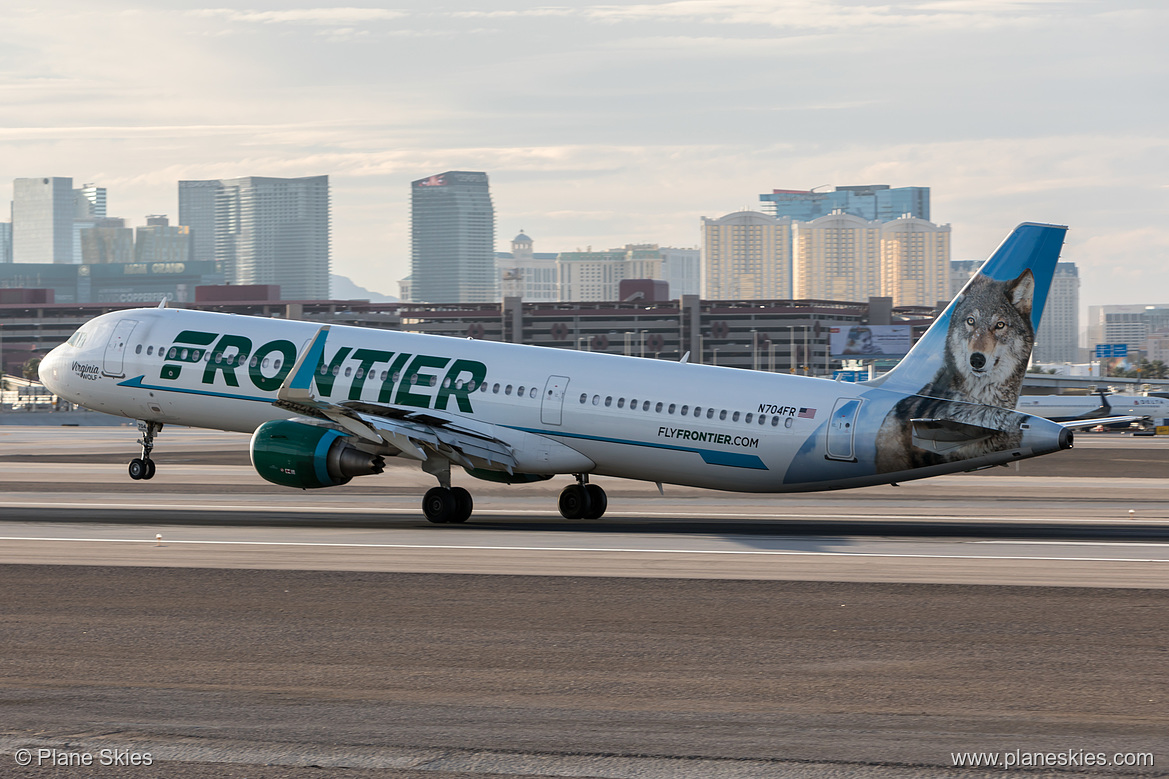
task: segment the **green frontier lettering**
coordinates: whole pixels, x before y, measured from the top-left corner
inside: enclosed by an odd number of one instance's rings
[[[203,374],[202,383],[211,385],[214,381],[216,371],[222,372],[224,380],[229,387],[239,388],[239,382],[235,372],[237,368],[245,364],[252,348],[252,343],[249,338],[237,335],[223,335],[212,349],[211,354]]]
[[[487,366],[479,361],[429,355],[418,355],[365,348],[339,347],[327,362],[323,357],[314,372],[315,385],[322,399],[332,396],[338,375],[352,376],[346,394],[349,400],[361,400],[368,383],[377,379],[379,372],[374,366],[387,363],[378,391],[377,403],[473,413],[471,394],[484,382]],[[160,379],[178,380],[184,364],[205,363],[201,379],[203,384],[215,384],[217,374],[222,374],[224,384],[234,388],[240,387],[239,369],[247,365],[246,374],[256,388],[270,393],[280,388],[295,366],[298,350],[293,342],[281,338],[254,348],[251,339],[241,335],[182,331],[168,350]],[[266,362],[272,355],[279,355],[279,366],[271,377],[265,374]]]

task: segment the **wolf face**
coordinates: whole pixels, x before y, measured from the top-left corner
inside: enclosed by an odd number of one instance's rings
[[[963,293],[953,312],[948,331],[943,366],[922,393],[929,396],[966,401],[983,405],[1011,408],[1015,406],[1034,342],[1031,314],[1035,283],[1031,271],[1027,270],[1013,280],[1000,282],[981,275],[977,276]]]
[[[1034,341],[1031,313],[1035,285],[1032,271],[1026,270],[1013,280],[999,282],[979,274],[966,288],[953,309],[946,336],[943,363],[931,381],[915,395],[904,398],[889,412],[878,433],[877,467],[879,472],[890,472],[967,459],[1016,446],[1022,431],[1015,428],[1022,417],[1009,410],[1015,407]],[[942,418],[1001,432],[940,453],[922,450],[913,445],[910,421],[917,418]]]

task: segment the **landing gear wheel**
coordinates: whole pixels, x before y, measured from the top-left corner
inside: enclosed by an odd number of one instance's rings
[[[452,489],[441,487],[434,487],[425,494],[422,505],[423,511],[427,520],[433,523],[442,524],[456,521],[459,510],[458,500]]]
[[[452,523],[465,523],[470,517],[473,510],[473,499],[469,491],[461,487],[453,487],[450,491],[453,495],[455,499],[457,507],[457,513],[448,521]]]
[[[581,519],[586,517],[591,509],[591,503],[590,496],[584,485],[578,484],[568,485],[561,493],[558,502],[558,508],[562,516],[567,519]]]
[[[156,472],[156,463],[152,460],[148,459],[144,461],[146,466],[146,472],[141,478],[144,480],[149,480],[153,478]]]
[[[149,477],[145,475],[150,471],[148,463],[153,464],[149,461],[139,458],[134,458],[129,462],[128,470],[130,478],[134,480],[141,480]]]
[[[607,495],[601,487],[595,484],[586,484],[584,488],[588,497],[589,508],[583,515],[584,519],[592,520],[601,519],[607,508]]]

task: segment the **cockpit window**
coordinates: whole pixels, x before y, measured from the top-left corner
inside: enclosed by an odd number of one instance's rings
[[[72,346],[79,348],[83,346],[87,338],[88,333],[83,329],[78,329],[70,338],[67,343]]]

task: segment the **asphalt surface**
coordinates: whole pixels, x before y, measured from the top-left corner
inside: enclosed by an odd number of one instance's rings
[[[339,491],[288,492],[260,483],[246,466],[246,436],[167,429],[159,440],[160,475],[151,483],[128,483],[123,464],[134,451],[131,429],[0,430],[0,643],[0,777],[433,777],[860,777],[1165,775],[1169,759],[1169,638],[1169,479],[1169,440],[1080,436],[1078,449],[1000,469],[880,489],[788,496],[737,496],[610,482],[611,516],[599,523],[566,523],[554,514],[555,483],[520,489],[476,484],[477,517],[465,527],[433,527],[418,519],[417,500],[430,479],[405,468]],[[1154,766],[1055,769],[954,769],[953,752],[1151,754]],[[17,766],[20,748],[50,755],[151,754],[151,766]]]
[[[1169,751],[1169,682],[1164,675],[1169,598],[1160,591],[596,578],[70,567],[0,566],[3,737],[149,752],[179,760],[252,751],[294,767],[340,760],[356,769],[386,767],[410,754],[436,768],[477,762],[476,770],[521,774],[541,766],[625,759],[629,774],[672,760],[705,761],[726,775],[763,766],[776,772],[817,762],[878,777],[949,765],[951,752],[1005,750]],[[168,762],[167,776],[199,776],[181,762]],[[352,776],[338,766],[321,776]]]

